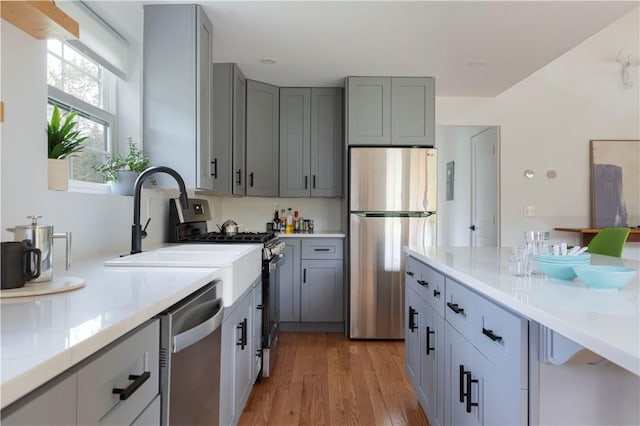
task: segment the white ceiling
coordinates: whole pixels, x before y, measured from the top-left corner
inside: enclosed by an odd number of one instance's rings
[[[561,55],[640,4],[636,1],[609,1],[494,1],[410,1],[335,1],[248,2],[240,1],[196,1],[202,4],[214,27],[214,62],[237,62],[246,77],[280,86],[342,86],[346,75],[434,76],[436,80],[436,95],[441,96],[495,96]],[[131,30],[132,20],[138,15],[141,2],[99,2],[95,10],[127,37],[139,37]],[[276,58],[276,65],[260,64],[260,58]],[[613,62],[622,42],[609,53]]]

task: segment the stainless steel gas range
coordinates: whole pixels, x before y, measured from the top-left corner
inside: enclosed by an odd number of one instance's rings
[[[285,243],[279,239],[278,234],[273,232],[247,232],[230,235],[219,232],[207,232],[207,221],[212,219],[207,200],[189,198],[189,209],[183,209],[179,199],[170,199],[168,242],[175,243],[214,244],[219,243],[245,243],[262,244],[262,291],[263,295],[262,310],[262,350],[258,355],[261,359],[262,368],[258,378],[269,377],[275,358],[278,336],[279,319],[280,315],[279,306],[279,268],[284,262],[284,251]]]

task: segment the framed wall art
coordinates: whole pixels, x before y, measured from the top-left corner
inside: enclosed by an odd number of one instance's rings
[[[591,226],[595,228],[616,227],[627,227],[634,228],[640,226],[640,140],[590,140],[591,192]]]

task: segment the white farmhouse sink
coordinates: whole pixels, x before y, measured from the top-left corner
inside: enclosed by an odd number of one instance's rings
[[[222,269],[222,296],[224,306],[231,306],[261,275],[262,245],[254,244],[186,244],[167,247],[160,249],[112,259],[105,261],[104,265],[110,267],[195,267],[199,268],[208,267]]]

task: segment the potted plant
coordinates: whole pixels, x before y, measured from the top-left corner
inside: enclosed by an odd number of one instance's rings
[[[54,190],[68,190],[68,165],[67,158],[75,156],[85,147],[81,144],[89,137],[81,135],[80,131],[76,129],[77,122],[73,121],[77,114],[76,112],[72,112],[62,115],[57,106],[54,106],[53,112],[50,120],[47,126],[48,146],[48,188]]]
[[[105,183],[111,184],[111,192],[120,195],[133,195],[134,185],[139,174],[150,166],[148,156],[134,144],[132,138],[128,138],[129,145],[128,152],[126,156],[119,154],[115,156],[108,156],[106,162],[97,168],[97,171],[101,172]],[[155,186],[155,181],[152,175],[149,180]]]

